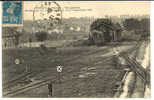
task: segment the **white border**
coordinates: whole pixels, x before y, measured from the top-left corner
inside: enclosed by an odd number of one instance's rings
[[[151,20],[150,18],[151,22],[150,20],[151,24],[150,31],[151,29],[150,33],[151,37],[150,40],[151,38],[150,44],[151,42],[151,67],[150,65],[151,69],[151,99],[154,98],[153,94],[154,92],[154,86],[153,88],[154,81],[154,77],[152,77],[154,74],[154,69],[153,68],[154,62],[153,57],[154,59],[154,51],[153,53],[154,49],[154,33],[153,35],[154,31],[154,27],[153,29],[154,25],[154,1],[151,1],[151,17],[150,15]]]
[[[154,31],[154,1],[151,1],[151,34],[150,32],[151,36],[151,73],[152,79],[151,88],[151,100],[154,96],[153,95],[154,91],[153,82],[154,84],[154,79],[153,75],[154,77],[154,72],[152,66],[153,68],[154,62],[153,58],[154,56],[154,51],[153,53],[154,47],[153,48],[154,42],[154,33],[153,35]],[[28,99],[33,100],[50,100],[48,99],[57,100],[61,99],[65,100],[72,99],[70,100],[74,99],[75,100],[75,99],[80,100],[80,99],[91,100],[95,100],[93,99],[97,100],[104,99],[112,100],[114,98],[2,98],[2,80],[1,82],[2,78],[2,74],[1,74],[0,75],[0,99],[3,100],[30,100]],[[2,31],[1,27],[2,25],[1,21],[2,23],[2,18],[1,14],[2,10],[1,7],[2,9],[2,1],[0,1],[0,38],[1,36],[0,41],[0,50],[1,50],[0,54],[1,60],[0,59],[0,64],[2,67],[2,42],[1,44],[2,40],[2,33],[1,35]],[[2,73],[2,68],[1,66],[0,68],[0,72]],[[138,97],[136,100],[140,100]],[[132,99],[127,99],[130,100],[134,100]],[[146,99],[149,100],[150,100],[150,99]],[[142,2],[141,0],[140,2]],[[120,98],[118,99],[120,100]]]
[[[0,60],[1,58],[0,63],[1,66],[0,67],[0,74],[1,72],[0,77],[0,97],[2,97],[2,2],[0,2]]]

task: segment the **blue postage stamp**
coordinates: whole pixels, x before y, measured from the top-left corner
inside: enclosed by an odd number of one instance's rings
[[[22,1],[4,1],[3,4],[3,17],[2,15],[3,19],[2,17],[3,21],[2,20],[4,26],[5,25],[11,25],[9,24],[13,25],[16,24],[16,25],[20,24],[19,25],[23,23],[22,20],[24,19],[22,18],[23,10],[22,11],[23,7]]]

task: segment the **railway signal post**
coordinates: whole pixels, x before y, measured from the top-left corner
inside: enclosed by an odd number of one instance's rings
[[[62,67],[64,66],[57,66],[58,78],[60,84],[61,82],[61,75],[60,75],[62,71]]]

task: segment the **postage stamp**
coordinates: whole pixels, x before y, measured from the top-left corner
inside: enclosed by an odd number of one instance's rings
[[[3,12],[2,17],[3,21],[2,22],[3,26],[19,26],[23,24],[23,12],[22,8],[23,10],[23,5],[22,1],[4,1],[3,4]]]

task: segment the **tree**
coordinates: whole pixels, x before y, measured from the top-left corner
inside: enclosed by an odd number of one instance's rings
[[[128,31],[130,31],[140,29],[141,25],[140,27],[140,21],[136,19],[132,18],[128,18],[130,19],[125,19],[125,21],[123,23],[124,28]]]
[[[44,41],[47,39],[47,32],[41,31],[43,32],[36,32],[35,34],[37,41],[43,42]],[[45,45],[43,44],[41,44],[40,47],[40,51],[39,52],[41,55],[46,54],[47,54],[48,51]]]
[[[99,39],[105,40],[106,41],[110,41],[112,37],[110,36],[110,32],[113,27],[113,25],[114,25],[110,19],[104,18],[105,19],[102,18],[100,19],[98,19],[93,22],[90,26],[90,32],[92,32],[92,36],[89,38],[93,38],[91,39],[95,41],[94,39],[97,32],[96,31],[93,35],[93,31],[95,30],[99,32],[98,34],[100,34],[101,32],[102,36],[103,37],[99,36]],[[96,39],[97,41],[98,39],[98,38]]]
[[[146,18],[144,18],[140,20],[132,18],[128,18],[130,19],[126,19],[123,23],[124,28],[128,31],[133,31],[134,34],[137,34],[143,36],[143,37],[151,35],[150,34],[150,19]]]
[[[43,32],[36,32],[35,34],[37,41],[40,41],[41,42],[47,39],[47,32],[41,31]]]
[[[119,36],[120,38],[122,30],[122,29],[120,24],[118,23],[114,23],[110,20],[112,19],[104,18],[100,18],[102,19],[96,19],[90,26],[90,31],[89,40],[90,40],[95,43],[96,43],[96,42],[101,44],[105,42],[116,41],[118,41],[119,38],[115,38]]]
[[[18,46],[19,45],[19,41],[21,34],[18,32],[16,32],[15,37],[15,46]]]
[[[143,38],[145,36],[149,36],[150,34],[150,19],[146,18],[144,18],[140,21],[142,32],[143,30],[142,34]]]

